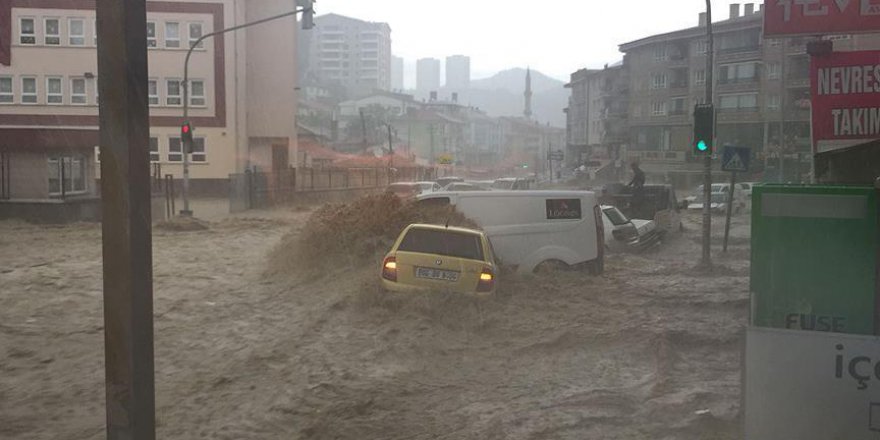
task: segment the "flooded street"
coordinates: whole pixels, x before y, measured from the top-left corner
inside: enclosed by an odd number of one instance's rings
[[[729,254],[719,253],[724,218],[714,217],[716,271],[709,274],[694,270],[699,258],[698,217],[685,217],[685,232],[642,254],[611,254],[601,278],[574,271],[534,277],[501,276],[497,294],[485,299],[443,294],[389,294],[379,290],[376,267],[339,265],[314,278],[296,272],[266,276],[267,256],[285,233],[302,226],[310,213],[278,210],[218,219],[201,231],[154,230],[155,347],[158,438],[265,439],[315,438],[390,439],[418,438],[531,439],[589,438],[650,439],[740,438],[740,355],[748,311],[748,216],[735,217]],[[50,227],[0,221],[0,292],[0,439],[96,439],[104,437],[103,347],[100,225],[89,224]]]

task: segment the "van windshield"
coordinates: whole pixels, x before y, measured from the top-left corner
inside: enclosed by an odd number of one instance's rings
[[[485,260],[480,238],[478,235],[446,230],[438,230],[414,228],[409,231],[398,246],[398,251],[414,252],[440,255],[477,260]]]

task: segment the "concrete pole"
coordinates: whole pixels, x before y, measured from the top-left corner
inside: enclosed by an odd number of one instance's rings
[[[702,254],[701,265],[707,269],[712,266],[710,245],[711,241],[711,188],[712,180],[711,175],[712,157],[713,151],[709,151],[705,156],[704,161],[704,200],[702,220]],[[711,0],[706,0],[707,51],[706,56],[707,60],[706,67],[706,104],[712,104],[713,98],[714,64],[714,49],[712,27]],[[712,145],[714,151],[715,144],[713,138]],[[717,137],[713,129],[713,137]]]

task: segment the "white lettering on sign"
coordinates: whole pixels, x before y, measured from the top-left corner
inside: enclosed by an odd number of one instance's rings
[[[821,5],[821,0],[777,0],[777,6],[784,7],[783,18],[786,22],[791,21],[791,14],[793,6],[802,8],[802,15],[806,17],[813,16],[826,16],[830,15],[828,5]],[[880,15],[880,3],[874,3],[874,0],[860,0],[860,15],[865,16]],[[842,13],[849,7],[851,0],[834,0],[838,10]]]
[[[865,65],[859,66],[826,67],[818,69],[818,95],[832,95],[880,92],[880,65]]]
[[[880,135],[880,108],[874,107],[869,108],[855,108],[833,109],[831,111],[833,122],[833,132],[834,136],[869,136],[871,137]]]

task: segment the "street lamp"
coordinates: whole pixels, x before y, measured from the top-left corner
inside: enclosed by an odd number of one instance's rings
[[[302,13],[302,26],[305,31],[314,27],[314,0],[296,0],[301,7],[294,10],[217,31],[203,35],[192,43],[186,54],[184,63],[183,90],[183,122],[188,128],[187,143],[182,137],[181,141],[183,152],[183,208],[179,214],[186,216],[192,215],[189,205],[189,153],[192,149],[192,135],[194,128],[188,118],[189,100],[188,67],[190,58],[194,49],[200,46],[202,42],[208,38],[227,33],[233,31]]]

